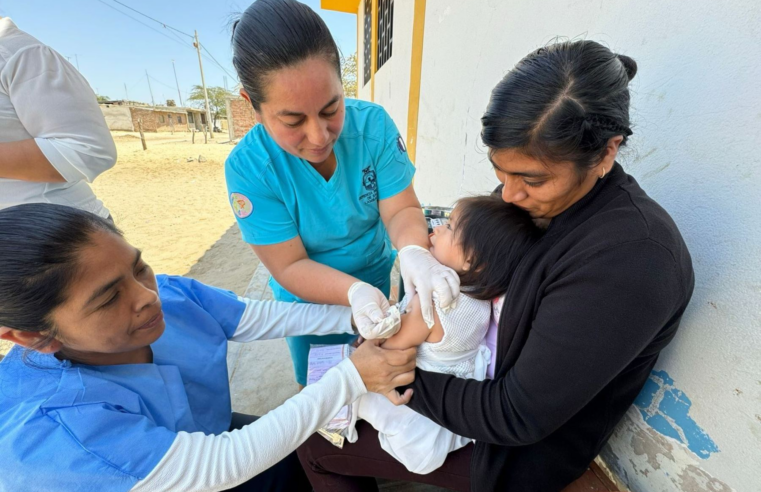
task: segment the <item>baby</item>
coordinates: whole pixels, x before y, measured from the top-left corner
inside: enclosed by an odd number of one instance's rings
[[[430,238],[430,251],[439,262],[453,269],[460,275],[462,292],[457,299],[457,309],[445,312],[435,303],[435,325],[429,330],[423,319],[417,297],[406,296],[400,305],[402,324],[400,331],[383,343],[384,347],[398,349],[418,346],[417,367],[427,371],[451,374],[461,378],[483,380],[492,355],[483,341],[491,321],[491,300],[506,292],[513,273],[525,253],[539,237],[539,230],[526,212],[491,195],[460,199],[452,213],[448,224],[436,227]],[[405,406],[396,407],[381,395],[368,393],[355,402],[355,415],[371,424],[378,431],[381,447],[398,460],[412,473],[427,474],[441,466],[449,453],[466,445],[472,440],[454,434]],[[348,441],[355,442],[358,437],[353,424],[347,431]]]

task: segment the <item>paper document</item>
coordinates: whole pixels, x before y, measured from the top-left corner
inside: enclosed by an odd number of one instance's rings
[[[313,384],[320,380],[327,371],[338,364],[343,360],[351,355],[355,349],[351,346],[347,344],[341,345],[312,345],[309,353],[308,362],[307,385]],[[338,447],[342,447],[343,439],[340,433],[349,426],[352,420],[352,409],[351,405],[344,406],[320,431],[320,434]]]

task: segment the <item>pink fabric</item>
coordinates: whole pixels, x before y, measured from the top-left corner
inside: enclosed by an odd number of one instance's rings
[[[504,294],[502,297],[497,298],[492,301],[492,313],[490,326],[485,337],[485,342],[491,353],[491,359],[487,369],[486,378],[493,379],[495,370],[497,349],[498,325],[505,298]]]

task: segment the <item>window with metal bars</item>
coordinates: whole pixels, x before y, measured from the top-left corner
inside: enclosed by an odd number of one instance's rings
[[[381,68],[392,55],[393,39],[393,24],[394,0],[378,0],[378,22],[377,29],[378,37],[377,60],[376,71]]]
[[[365,0],[365,23],[364,28],[365,32],[364,41],[365,49],[363,54],[363,62],[365,78],[365,85],[369,82],[372,75],[371,70],[372,65],[370,62],[372,58],[373,48],[372,36],[373,26],[373,4],[372,0]]]
[[[377,33],[378,40],[377,49],[376,71],[381,68],[386,61],[391,57],[393,44],[393,24],[394,0],[378,0],[378,10]],[[370,81],[371,77],[372,43],[372,0],[365,0],[364,19],[364,40],[363,61],[364,85]]]

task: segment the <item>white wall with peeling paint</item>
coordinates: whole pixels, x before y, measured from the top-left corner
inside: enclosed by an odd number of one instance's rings
[[[417,161],[416,191],[423,202],[446,205],[461,196],[489,191],[497,184],[479,139],[480,119],[494,85],[523,56],[557,36],[594,39],[636,59],[640,70],[633,82],[632,118],[635,133],[620,162],[672,215],[683,234],[693,256],[697,282],[694,296],[677,338],[663,354],[656,368],[673,380],[667,391],[659,389],[642,409],[633,408],[616,431],[603,455],[634,491],[761,491],[761,219],[761,160],[757,147],[761,140],[761,4],[757,0],[670,2],[659,0],[604,2],[597,0],[552,0],[542,3],[495,0],[427,0]],[[408,37],[395,28],[394,55],[376,81],[376,99],[393,108],[392,115],[401,128],[406,123],[406,92],[402,89],[409,72]],[[694,424],[719,448],[716,452],[697,449],[683,430]],[[683,442],[662,434],[643,419],[653,422],[659,411],[678,430],[673,434]],[[689,411],[685,417],[670,415],[663,403],[669,394]],[[361,90],[362,98],[369,98],[369,85]]]

